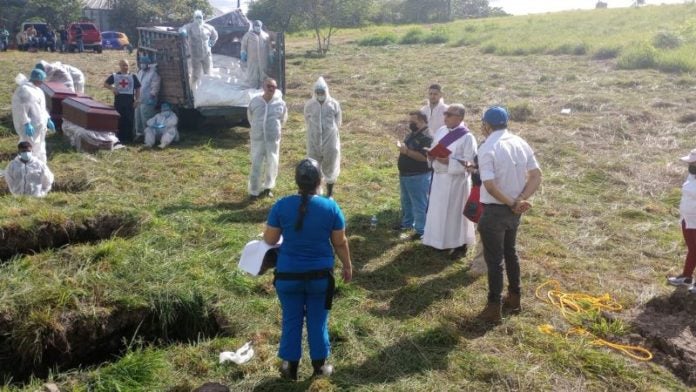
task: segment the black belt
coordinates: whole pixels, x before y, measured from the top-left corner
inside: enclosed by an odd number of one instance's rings
[[[273,283],[275,287],[275,280],[314,280],[328,278],[328,284],[325,301],[325,310],[331,310],[333,298],[335,293],[335,280],[332,269],[327,269],[325,270],[318,270],[299,273],[281,272],[275,272]]]

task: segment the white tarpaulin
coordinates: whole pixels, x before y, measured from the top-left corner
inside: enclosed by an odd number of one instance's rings
[[[234,106],[247,107],[252,98],[263,93],[261,89],[250,88],[246,83],[246,76],[238,58],[223,55],[213,54],[213,63],[214,67],[209,75],[203,75],[194,91],[194,104],[195,108],[213,106]]]
[[[68,137],[71,143],[78,151],[85,152],[93,152],[99,149],[111,150],[119,140],[114,132],[96,132],[82,127],[64,119],[62,125],[62,130],[65,136]]]

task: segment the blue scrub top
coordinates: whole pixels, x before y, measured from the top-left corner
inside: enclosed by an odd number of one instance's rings
[[[267,223],[269,227],[280,228],[283,236],[283,242],[280,247],[276,271],[281,272],[303,272],[324,269],[332,269],[334,264],[334,251],[330,241],[331,233],[336,230],[345,229],[345,218],[339,206],[334,200],[318,196],[311,196],[304,217],[303,228],[299,231],[294,230],[301,202],[301,195],[293,195],[282,198],[275,203],[270,212]]]

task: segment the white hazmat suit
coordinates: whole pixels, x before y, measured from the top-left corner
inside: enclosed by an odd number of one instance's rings
[[[279,151],[282,125],[287,121],[287,108],[280,90],[276,90],[274,96],[267,102],[262,95],[256,96],[250,101],[247,112],[247,117],[251,126],[250,130],[251,168],[248,186],[249,195],[258,196],[262,191],[274,188],[278,172],[279,160]],[[265,166],[265,174],[263,183],[261,179]]]
[[[135,130],[136,136],[143,135],[150,119],[156,115],[156,107],[160,90],[161,80],[160,76],[157,72],[156,64],[141,65],[142,68],[138,71],[137,76],[141,84],[140,93],[140,100],[138,105],[135,110]]]
[[[86,79],[83,72],[78,68],[68,64],[62,64],[68,71],[73,79],[73,83],[75,88],[75,92],[82,94],[84,94],[85,89]]]
[[[267,75],[266,71],[270,52],[270,42],[268,34],[262,30],[262,25],[260,21],[254,21],[252,30],[244,34],[241,43],[241,51],[240,53],[242,62],[246,64],[247,83],[253,88],[260,88]]]
[[[47,132],[47,124],[50,117],[46,107],[44,92],[25,77],[22,73],[15,78],[15,82],[19,85],[12,97],[12,109],[13,123],[15,130],[19,136],[21,141],[28,141],[32,144],[34,156],[42,162],[47,162],[46,147],[45,140]],[[34,130],[33,136],[26,135],[26,124],[31,124]]]
[[[73,78],[70,72],[64,65],[59,62],[50,63],[45,61],[46,60],[42,60],[38,63],[41,64],[46,74],[46,82],[57,82],[62,84],[73,92],[76,91]]]
[[[307,156],[319,162],[323,178],[327,184],[334,184],[340,172],[340,146],[339,129],[342,124],[342,112],[339,102],[330,96],[328,86],[323,77],[319,77],[314,86],[312,98],[305,103],[304,114],[307,132]],[[323,100],[317,99],[317,91],[325,91],[325,96]]]
[[[218,40],[218,34],[215,28],[211,24],[204,23],[202,13],[199,9],[194,12],[194,21],[185,25],[183,31],[188,40],[190,50],[192,70],[192,83],[195,87],[202,74],[209,74],[212,67],[212,54],[211,49]]]
[[[172,141],[179,139],[178,129],[177,131],[178,118],[176,114],[170,110],[163,110],[160,113],[151,118],[147,122],[147,128],[145,128],[145,145],[151,148],[155,144],[157,139],[160,138],[160,148],[164,148],[169,145]]]
[[[24,195],[38,197],[44,197],[51,189],[54,179],[53,174],[45,163],[32,156],[28,162],[22,161],[19,155],[10,162],[5,171],[5,180],[12,195]]]

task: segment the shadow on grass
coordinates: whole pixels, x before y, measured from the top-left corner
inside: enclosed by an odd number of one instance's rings
[[[392,345],[382,349],[361,364],[346,368],[337,368],[336,382],[347,388],[359,385],[367,385],[393,382],[417,374],[425,374],[431,371],[444,370],[448,367],[448,355],[457,345],[458,337],[457,332],[443,326],[439,326],[412,336],[403,338]]]
[[[351,248],[351,256],[355,269],[360,268],[371,260],[382,255],[391,248],[402,242],[399,238],[399,232],[390,230],[390,226],[395,222],[399,211],[388,210],[384,210],[376,215],[378,221],[376,229],[371,228],[371,222],[372,215],[358,214],[351,214],[347,221],[346,228],[347,234],[350,238]]]
[[[455,290],[460,287],[469,285],[475,280],[467,273],[467,269],[462,268],[456,272],[445,276],[422,283],[419,282],[406,285],[391,294],[391,299],[386,309],[375,309],[371,311],[378,316],[386,316],[403,320],[413,317],[417,317],[434,303],[441,300],[452,298]]]
[[[310,387],[312,383],[312,379],[301,380],[297,382],[282,379],[279,377],[274,378],[267,378],[257,385],[256,385],[252,391],[257,392],[275,391],[292,392],[302,392],[310,390]]]
[[[180,137],[180,142],[173,144],[170,148],[186,149],[193,148],[197,148],[203,145],[218,149],[235,149],[241,147],[245,147],[249,142],[248,129],[240,126],[231,127],[220,123],[205,122],[199,128],[179,129]]]

